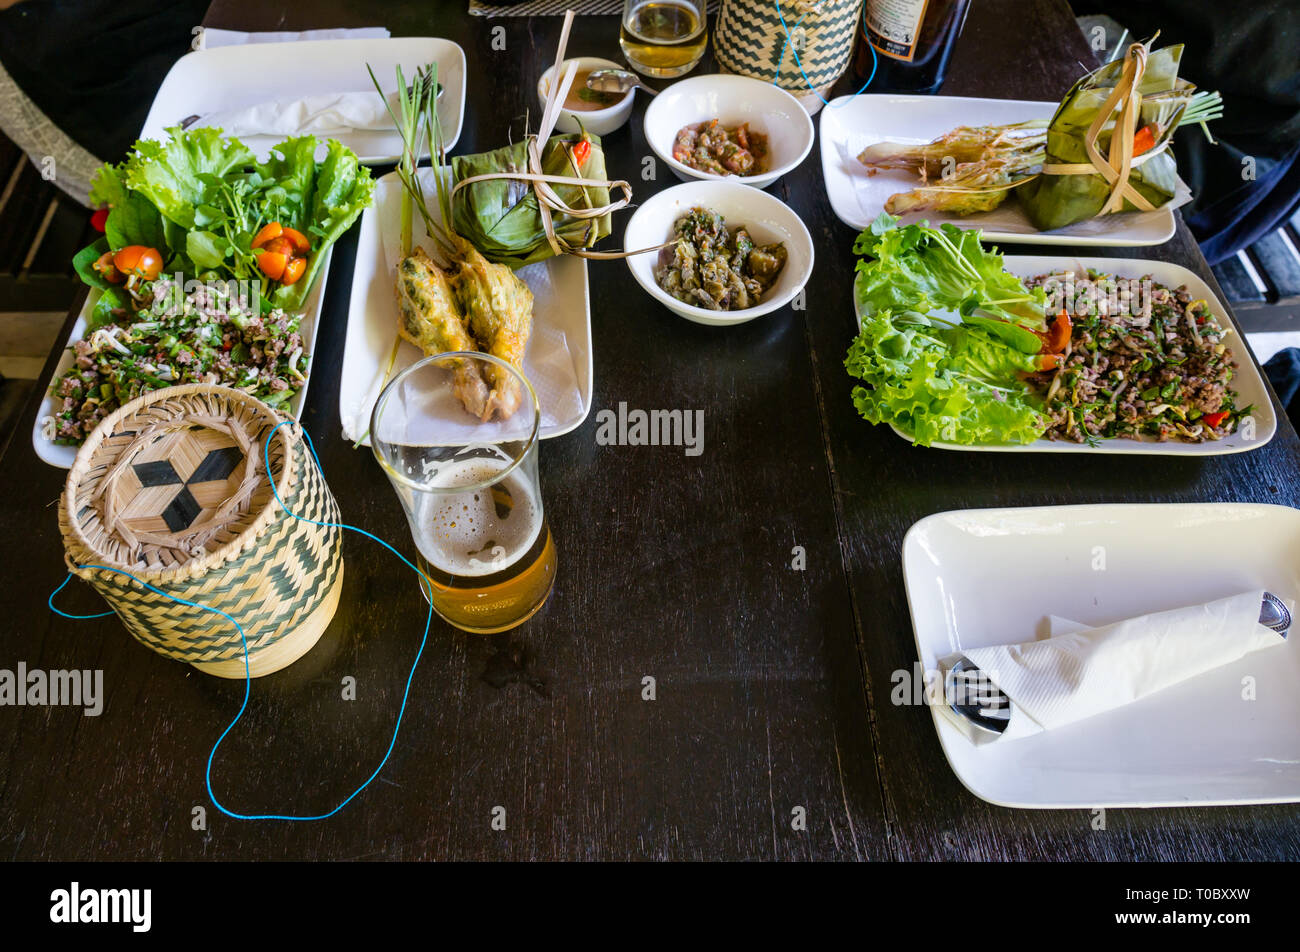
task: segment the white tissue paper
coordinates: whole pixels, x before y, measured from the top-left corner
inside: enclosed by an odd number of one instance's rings
[[[192,126],[220,128],[226,136],[278,135],[282,136],[313,135],[320,137],[338,136],[353,131],[396,131],[389,105],[397,110],[397,92],[388,94],[388,102],[373,90],[313,95],[295,99],[270,101],[242,108],[203,114]]]
[[[936,705],[973,743],[1005,742],[1071,723],[1126,705],[1163,689],[1235,661],[1252,652],[1286,643],[1282,635],[1258,623],[1264,591],[1256,590],[1203,604],[1141,616],[1093,629],[1056,616],[1049,616],[1049,638],[1020,644],[967,649],[939,659],[938,667],[943,677],[962,657],[978,667],[1012,702],[1012,716],[1007,728],[1000,736],[977,729],[942,703]]]
[[[523,372],[537,393],[541,411],[541,428],[544,436],[548,429],[566,427],[585,417],[588,409],[559,311],[584,305],[555,287],[555,269],[582,263],[552,259],[523,267],[516,272],[534,294],[533,328],[525,354]],[[400,214],[402,186],[396,179],[377,182],[374,205],[387,268],[383,278],[391,287],[400,259]],[[369,429],[371,411],[382,389],[383,379],[378,375],[356,413],[343,421],[345,438],[355,441]],[[439,220],[433,169],[420,169],[421,183],[435,220]],[[404,342],[392,375],[424,356],[413,346]],[[417,213],[414,228],[417,243],[437,259],[433,242],[424,235],[424,227]],[[396,335],[396,305],[395,298],[390,314],[371,318],[390,322]],[[468,441],[474,438],[475,426],[467,414],[463,436]]]
[[[362,28],[328,28],[297,32],[252,32],[207,28],[202,31],[202,48],[206,49],[245,44],[341,39],[379,39],[391,37],[390,31],[383,27]]]

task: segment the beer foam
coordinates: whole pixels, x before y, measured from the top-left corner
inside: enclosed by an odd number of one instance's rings
[[[422,555],[434,567],[448,574],[463,577],[479,577],[506,570],[528,552],[538,537],[543,522],[531,485],[518,469],[491,486],[460,493],[446,493],[446,489],[477,484],[495,478],[509,465],[509,461],[489,458],[473,458],[442,465],[431,484],[444,492],[422,494],[414,527],[415,541]]]

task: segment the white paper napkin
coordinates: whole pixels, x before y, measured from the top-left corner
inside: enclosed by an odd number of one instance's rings
[[[387,103],[374,89],[367,91],[344,92],[313,95],[295,99],[270,101],[236,109],[206,113],[192,124],[196,127],[217,127],[228,137],[260,135],[294,136],[311,134],[320,137],[334,136],[353,131],[395,131],[395,125],[389,110],[390,103],[396,111],[397,92],[389,93]]]
[[[1202,604],[1143,616],[1092,629],[1055,616],[1050,617],[1051,638],[1021,644],[967,649],[938,660],[943,677],[962,657],[975,665],[1012,700],[1012,716],[1006,731],[1000,736],[981,731],[940,703],[937,707],[974,743],[1006,742],[1065,725],[1126,705],[1163,689],[1235,661],[1249,653],[1286,643],[1282,635],[1258,624],[1263,590],[1256,590]]]
[[[540,406],[542,429],[585,416],[582,390],[566,336],[558,321],[548,319],[548,313],[556,308],[580,306],[581,302],[566,302],[560,299],[552,284],[551,268],[546,261],[519,269],[517,273],[534,294],[533,328],[525,354],[523,371],[537,393]],[[374,207],[386,263],[385,279],[392,285],[400,260],[400,214],[402,185],[395,180],[377,182]],[[355,441],[368,431],[370,414],[382,388],[383,379],[376,379],[353,419],[343,421],[345,437]],[[431,168],[423,168],[419,173],[427,200],[438,221],[434,173]],[[435,253],[433,243],[425,236],[422,222],[416,214],[414,231],[418,242],[430,254]],[[399,359],[392,376],[419,354],[413,346],[403,343],[406,360]],[[458,435],[467,442],[477,438],[472,420],[467,416],[464,432]],[[392,321],[392,333],[396,334],[396,300],[390,313],[375,319]],[[388,362],[386,350],[382,364]]]
[[[387,38],[391,36],[390,31],[383,27],[370,27],[368,28],[332,28],[295,32],[251,32],[206,28],[202,29],[202,41],[201,48],[206,49],[252,43],[292,42],[302,40],[357,39]]]

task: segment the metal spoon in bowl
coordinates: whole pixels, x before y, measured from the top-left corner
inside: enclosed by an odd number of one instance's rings
[[[648,87],[634,74],[628,71],[620,69],[603,69],[592,71],[588,76],[586,82],[587,88],[597,92],[622,95],[635,88],[639,88],[651,96],[657,95],[657,91]]]

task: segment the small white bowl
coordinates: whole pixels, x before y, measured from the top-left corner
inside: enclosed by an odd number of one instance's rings
[[[654,272],[662,253],[654,251],[626,258],[634,278],[653,297],[680,316],[702,325],[727,326],[744,323],[785,306],[803,289],[812,274],[814,251],[811,236],[797,214],[780,200],[760,190],[742,185],[735,178],[686,183],[658,192],[643,202],[627,223],[623,248],[630,250],[653,247],[673,238],[676,221],[698,205],[720,212],[729,230],[743,225],[758,245],[781,241],[787,250],[787,261],[778,278],[757,306],[737,311],[717,311],[680,302],[657,285]]]
[[[810,116],[791,94],[769,83],[737,75],[713,74],[697,76],[675,83],[655,96],[645,111],[644,135],[652,150],[684,181],[696,179],[736,181],[759,188],[765,188],[804,161],[813,146],[814,130]],[[750,129],[768,136],[768,170],[762,174],[746,176],[721,176],[696,170],[672,158],[676,134],[685,126],[716,118],[728,129],[748,121]]]
[[[619,102],[603,109],[577,112],[562,107],[556,125],[558,131],[566,133],[580,133],[579,119],[581,119],[581,128],[598,136],[603,136],[623,126],[631,115],[636,89],[628,91]],[[624,69],[620,64],[599,57],[577,57],[566,59],[562,65],[564,69],[576,59],[580,71],[603,69]],[[551,66],[540,78],[537,85],[537,91],[541,107],[545,108],[555,67]]]

